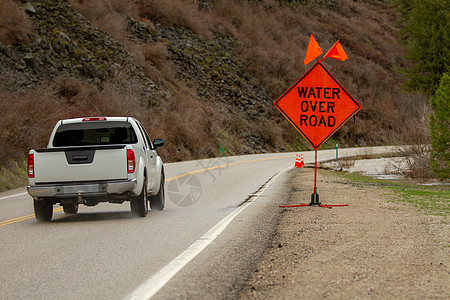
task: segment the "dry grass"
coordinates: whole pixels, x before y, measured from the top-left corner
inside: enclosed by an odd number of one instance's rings
[[[127,50],[136,55],[138,61],[141,56],[137,46],[133,41],[131,41],[127,32],[127,23],[124,16],[128,16],[139,20],[138,8],[137,4],[133,1],[128,0],[124,1],[120,0],[102,0],[94,1],[70,0],[73,6],[78,10],[96,26],[104,31],[123,44]]]
[[[177,92],[169,96],[164,107],[152,108],[147,106],[125,86],[120,86],[112,82],[105,83],[102,89],[83,81],[65,78],[59,78],[53,82],[31,89],[20,92],[13,92],[0,89],[0,108],[9,118],[0,118],[0,128],[4,129],[0,134],[0,150],[3,154],[0,158],[0,165],[6,166],[11,160],[22,162],[31,148],[45,147],[53,127],[59,119],[89,116],[133,116],[141,120],[152,138],[162,138],[166,140],[167,147],[163,147],[160,151],[165,160],[180,160],[216,156],[219,143],[217,122],[221,123],[221,118],[211,108],[192,96],[190,91],[182,86],[177,86]]]
[[[163,107],[153,108],[141,103],[138,96],[132,93],[132,87],[120,86],[111,81],[104,84],[102,89],[82,81],[71,79],[59,79],[31,90],[19,92],[9,92],[0,88],[0,108],[12,118],[0,120],[0,128],[7,128],[0,135],[0,149],[6,156],[21,160],[30,148],[45,146],[52,127],[58,119],[91,115],[131,115],[141,120],[149,131],[151,137],[164,138],[168,143],[159,151],[165,160],[191,159],[219,155],[218,147],[221,142],[230,154],[249,153],[260,149],[247,149],[248,139],[253,138],[267,150],[295,150],[303,140],[287,121],[273,107],[272,103],[311,66],[302,65],[310,33],[314,35],[325,53],[338,38],[349,56],[349,61],[343,62],[327,59],[323,63],[338,80],[363,106],[354,123],[352,119],[332,137],[344,146],[410,143],[426,144],[429,139],[423,134],[418,138],[408,134],[417,131],[417,124],[426,113],[421,107],[426,107],[426,97],[401,93],[399,78],[392,68],[404,64],[402,47],[396,42],[392,9],[381,1],[364,1],[342,0],[333,11],[320,5],[280,7],[277,0],[252,1],[240,0],[217,0],[212,13],[199,10],[193,1],[173,0],[70,0],[74,7],[104,31],[123,43],[147,76],[169,95]],[[135,41],[128,31],[125,15],[149,23],[160,23],[167,26],[183,26],[195,33],[211,39],[217,34],[231,34],[242,43],[235,51],[243,62],[247,73],[258,79],[269,95],[267,119],[247,120],[219,101],[207,104],[188,87],[193,85],[190,78],[180,78],[165,43]],[[0,41],[11,44],[24,41],[31,27],[22,6],[11,0],[0,0]],[[18,13],[9,23],[3,23],[12,13]],[[425,124],[420,130],[427,132]]]
[[[73,79],[58,79],[54,82],[47,83],[35,88],[18,92],[13,92],[0,89],[0,109],[8,118],[0,118],[0,128],[4,129],[0,133],[0,151],[4,154],[0,159],[0,165],[5,164],[11,159],[19,161],[23,160],[29,149],[34,148],[45,147],[52,129],[59,119],[88,116],[108,115],[112,116],[123,115],[130,115],[134,112],[139,110],[136,103],[139,101],[113,83],[106,83],[102,90],[88,83]]]
[[[106,15],[114,13],[125,15],[135,18],[138,18],[138,7],[136,1],[124,0],[98,0],[94,1],[74,0],[70,0],[73,6],[80,11],[91,20],[100,20]]]
[[[236,29],[238,39],[242,41],[244,46],[241,50],[240,56],[246,62],[246,70],[257,78],[266,88],[266,90],[271,98],[275,99],[291,84],[297,79],[304,70],[302,63],[303,49],[297,44],[302,42],[300,32],[297,27],[296,32],[291,28],[292,23],[301,23],[300,19],[292,10],[288,9],[281,10],[262,5],[251,5],[243,1],[226,0],[218,2],[215,9],[217,14],[230,21]],[[288,24],[284,23],[289,20]]]
[[[15,93],[0,91],[0,109],[9,118],[1,118],[0,122],[0,126],[3,130],[0,133],[0,151],[4,154],[0,159],[0,163],[5,164],[11,159],[20,161],[31,147],[45,147],[52,128],[57,120],[62,117],[61,108],[61,104],[57,102],[54,96],[56,91],[54,85],[46,87],[44,87],[25,93]]]
[[[142,57],[142,65],[145,75],[158,85],[160,88],[164,89],[169,90],[173,89],[173,86],[177,84],[176,72],[172,62],[169,58],[169,53],[167,49],[167,45],[162,42],[151,42],[149,41],[144,44],[139,46]]]
[[[0,166],[0,191],[4,191],[9,190],[16,188],[25,186],[27,183],[26,166],[18,163],[14,161],[10,161],[9,163],[4,166]]]
[[[6,45],[19,44],[28,41],[28,35],[32,29],[32,23],[30,19],[22,6],[14,1],[10,0],[0,0],[0,42]]]
[[[167,0],[140,0],[138,2],[140,6],[139,12],[141,16],[149,19],[155,22],[168,26],[181,26],[189,29],[197,34],[209,37],[212,35],[208,25],[209,15],[199,10],[193,1]]]

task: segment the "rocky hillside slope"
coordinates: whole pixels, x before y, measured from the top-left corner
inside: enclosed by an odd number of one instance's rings
[[[205,1],[153,0],[129,1],[1,0],[2,12],[0,19],[0,107],[6,115],[1,119],[0,150],[6,154],[0,161],[3,165],[11,159],[22,159],[29,148],[45,146],[51,128],[57,119],[89,115],[131,115],[141,119],[153,137],[164,137],[167,146],[161,153],[167,161],[220,155],[220,143],[228,154],[234,154],[305,149],[308,145],[272,105],[274,100],[307,70],[302,63],[309,35],[313,32],[325,51],[339,38],[350,56],[349,62],[327,62],[331,72],[363,106],[355,123],[350,123],[339,130],[330,142],[346,145],[365,145],[401,142],[408,139],[408,122],[420,119],[425,101],[423,97],[403,93],[400,88],[400,79],[393,69],[404,64],[402,47],[395,40],[395,11],[386,1],[247,1],[239,0]],[[19,26],[26,33],[18,37]]]
[[[27,42],[8,46],[1,44],[0,69],[2,75],[7,75],[4,84],[11,89],[34,87],[45,81],[51,81],[57,78],[76,78],[89,81],[100,86],[113,74],[121,74],[116,80],[132,80],[138,83],[143,96],[148,98],[157,97],[158,89],[154,83],[148,79],[134,61],[132,56],[121,43],[115,40],[109,35],[95,27],[66,1],[47,1],[26,1],[23,6],[33,23],[33,29]]]

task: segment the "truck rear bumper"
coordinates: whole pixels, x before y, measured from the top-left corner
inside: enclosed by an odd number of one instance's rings
[[[49,185],[28,186],[27,188],[28,192],[31,196],[36,198],[49,197],[63,198],[76,197],[79,195],[84,196],[94,195],[121,194],[128,192],[134,189],[137,183],[135,179],[128,181],[116,181],[97,183],[73,184]]]

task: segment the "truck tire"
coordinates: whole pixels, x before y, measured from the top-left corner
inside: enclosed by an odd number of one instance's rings
[[[63,206],[63,210],[65,214],[76,214],[78,211],[79,205],[76,203],[69,203],[61,205]]]
[[[147,185],[147,180],[144,176],[144,182],[142,190],[140,195],[135,197],[132,197],[130,202],[131,210],[133,216],[140,217],[144,217],[147,215],[148,211],[148,206]]]
[[[162,171],[161,178],[160,187],[159,191],[156,195],[152,196],[149,197],[150,202],[150,206],[152,210],[163,210],[165,206],[165,195],[164,191],[165,183],[165,176],[164,171]]]
[[[43,222],[47,222],[51,220],[52,219],[53,211],[53,206],[52,199],[50,198],[45,198],[41,200],[34,200],[34,206],[35,218],[39,221]]]

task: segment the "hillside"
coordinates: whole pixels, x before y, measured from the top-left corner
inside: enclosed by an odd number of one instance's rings
[[[395,69],[405,65],[403,48],[397,41],[396,13],[390,1],[372,0],[253,1],[235,0],[198,1],[166,0],[106,0],[94,1],[32,0],[26,1],[0,0],[0,78],[3,84],[0,88],[0,108],[4,113],[1,120],[0,149],[3,154],[0,164],[4,165],[13,160],[22,161],[30,148],[45,146],[51,129],[58,119],[91,115],[132,115],[143,121],[152,138],[165,138],[166,146],[160,151],[166,161],[219,156],[221,142],[229,155],[307,149],[307,143],[271,104],[312,65],[304,66],[303,60],[311,32],[325,52],[339,39],[350,59],[344,62],[327,59],[323,63],[363,108],[356,119],[343,126],[329,141],[329,145],[358,146],[416,142],[426,128],[427,99],[420,95],[407,94],[401,90],[401,79]]]

